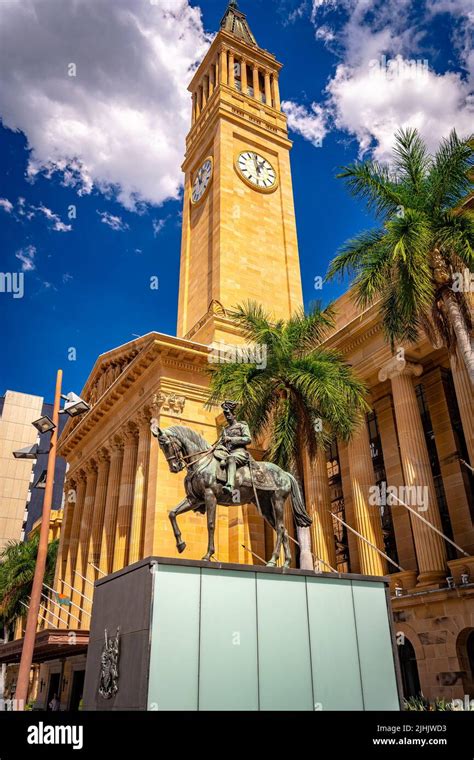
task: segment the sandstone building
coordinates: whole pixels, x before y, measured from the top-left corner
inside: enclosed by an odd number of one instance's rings
[[[157,418],[162,428],[178,423],[192,427],[212,443],[219,433],[220,416],[204,408],[208,384],[209,346],[218,342],[234,344],[242,341],[225,310],[248,297],[261,302],[278,317],[285,318],[302,305],[302,298],[286,117],[281,110],[278,77],[281,64],[257,44],[244,14],[230,1],[219,31],[191,82],[192,121],[186,143],[182,241],[177,338],[153,332],[99,356],[81,394],[93,407],[87,415],[68,421],[60,440],[60,452],[69,464],[65,493],[65,507],[55,590],[72,596],[73,607],[53,607],[58,631],[41,624],[36,662],[43,661],[38,707],[47,703],[52,686],[60,691],[63,709],[76,704],[84,667],[94,580],[149,555],[177,556],[167,512],[182,499],[182,475],[172,475],[150,431],[150,418]],[[394,359],[384,338],[376,305],[360,313],[347,294],[337,300],[337,325],[327,344],[338,349],[369,386],[372,409],[365,425],[349,444],[335,443],[328,455],[308,464],[306,502],[313,519],[312,546],[317,568],[376,575],[390,573],[394,610],[406,696],[421,689],[427,698],[473,695],[474,649],[474,576],[473,479],[468,464],[474,465],[472,387],[461,362],[423,341]],[[253,507],[218,508],[216,555],[220,561],[251,563],[270,556],[273,540]],[[402,505],[372,504],[373,485],[424,487],[423,517],[465,550],[466,557]],[[207,524],[200,514],[187,513],[180,521],[189,559],[198,559],[206,552]],[[378,552],[331,517],[331,510],[404,569],[393,568]],[[14,663],[21,644],[13,642],[0,658]]]

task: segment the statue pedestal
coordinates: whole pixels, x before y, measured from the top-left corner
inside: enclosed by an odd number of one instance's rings
[[[150,557],[96,582],[84,692],[84,710],[400,710],[400,703],[387,579],[346,574],[340,576],[301,571]],[[111,638],[120,627],[118,692],[108,700],[98,694],[105,629]]]

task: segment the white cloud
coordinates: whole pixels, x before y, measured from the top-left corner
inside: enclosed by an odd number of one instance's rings
[[[188,0],[133,0],[59,2],[55,0],[12,0],[0,5],[0,85],[2,92],[1,119],[7,128],[24,131],[31,149],[28,172],[32,180],[39,171],[49,176],[59,171],[65,183],[84,193],[90,193],[93,187],[112,194],[128,209],[135,209],[138,203],[162,204],[166,199],[179,197],[181,184],[181,164],[187,131],[190,125],[190,96],[186,89],[196,64],[204,55],[210,40],[203,29],[200,9],[189,5]],[[68,76],[68,65],[76,65],[76,76]]]
[[[52,228],[54,231],[67,232],[72,230],[72,225],[67,225],[62,222],[59,216],[46,207],[42,204],[38,207],[31,206],[31,208],[43,214],[47,219],[53,223],[53,227]]]
[[[29,245],[24,248],[17,251],[15,255],[22,263],[22,271],[33,271],[36,267],[34,260],[36,253],[36,249],[34,245]]]
[[[397,0],[396,4],[380,0],[313,0],[311,17],[317,37],[331,43],[330,47],[341,59],[323,94],[314,117],[296,103],[292,104],[294,119],[288,121],[291,128],[314,143],[313,129],[335,127],[355,137],[362,157],[370,149],[378,160],[389,160],[394,134],[401,127],[418,127],[430,150],[435,150],[440,140],[455,128],[462,137],[472,133],[474,121],[474,54],[469,39],[469,25],[474,19],[472,0],[427,0],[426,10],[415,0]],[[451,40],[455,57],[460,68],[471,72],[472,82],[456,71],[438,73],[430,67],[423,52],[432,16],[441,12],[450,12],[453,17]],[[335,38],[325,40],[335,27],[337,23]]]
[[[0,207],[4,209],[7,213],[13,213],[13,217],[18,221],[23,221],[19,218],[26,218],[28,221],[35,218],[37,212],[43,215],[48,221],[52,223],[52,230],[62,232],[68,232],[72,230],[72,226],[64,224],[59,216],[42,203],[38,206],[27,204],[25,198],[21,197],[17,198],[16,208],[8,199],[0,198]]]
[[[73,276],[72,275],[68,273],[64,273],[62,276],[62,282],[65,284],[70,281],[73,280]]]
[[[321,26],[316,28],[315,35],[316,39],[320,40],[326,43],[333,41],[337,37],[333,29],[326,25]]]
[[[1,208],[7,213],[11,213],[13,209],[13,205],[8,199],[4,198],[0,198],[0,208]]]
[[[154,237],[157,237],[162,230],[166,224],[168,217],[160,219],[153,219],[152,222]]]
[[[120,216],[111,214],[108,212],[101,212],[97,211],[97,212],[101,218],[101,222],[112,228],[115,231],[123,231],[129,229],[129,225],[125,222],[123,220]]]
[[[365,68],[354,69],[341,64],[327,88],[336,126],[354,135],[358,141],[361,155],[369,149],[373,148],[374,157],[380,160],[386,160],[390,158],[394,135],[399,127],[417,127],[424,137],[430,150],[434,151],[442,138],[447,136],[454,126],[461,136],[467,136],[472,130],[474,119],[474,100],[470,97],[468,87],[458,74],[450,72],[440,76],[431,71],[424,72],[420,71],[418,76],[402,66],[392,75],[383,69]]]
[[[327,119],[323,107],[313,102],[309,108],[291,101],[282,101],[282,107],[288,118],[288,124],[291,130],[301,135],[312,143],[316,147],[320,147],[323,139],[327,133]]]

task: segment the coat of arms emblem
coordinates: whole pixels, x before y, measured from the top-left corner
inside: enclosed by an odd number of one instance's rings
[[[102,650],[99,686],[98,690],[100,695],[105,699],[109,699],[117,694],[119,674],[118,665],[120,650],[120,630],[118,627],[115,637],[109,637],[107,629],[105,629],[105,642]]]

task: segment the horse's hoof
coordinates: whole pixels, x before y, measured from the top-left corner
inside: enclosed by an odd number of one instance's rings
[[[276,561],[271,560],[265,565],[268,567],[276,567]]]
[[[283,565],[283,568],[290,568],[290,561],[285,561]]]
[[[177,544],[177,549],[179,553],[181,553],[185,550],[186,546],[186,544],[185,542],[181,542]]]
[[[212,554],[207,554],[202,557],[202,561],[210,562],[211,560]]]

